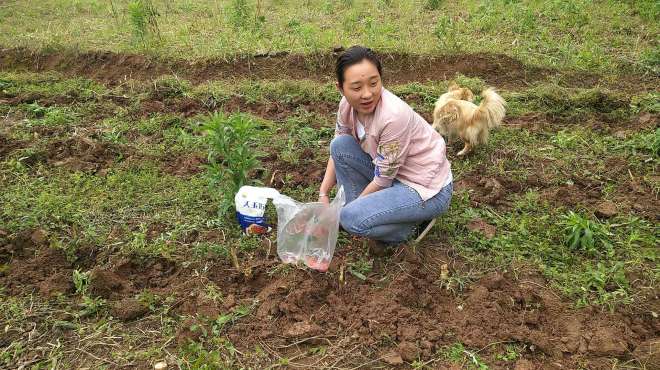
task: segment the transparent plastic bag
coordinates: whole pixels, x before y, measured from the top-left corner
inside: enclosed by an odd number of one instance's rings
[[[327,271],[334,252],[338,236],[339,218],[340,211],[345,203],[345,194],[341,186],[334,200],[328,205],[319,202],[309,203],[300,203],[286,196],[282,196],[273,200],[277,210],[278,220],[277,252],[282,261],[286,263],[295,263],[301,260],[309,267],[321,271]]]
[[[327,271],[335,249],[338,236],[339,220],[340,211],[345,203],[344,187],[340,187],[334,200],[328,205],[319,202],[307,203],[301,203],[287,196],[281,194],[276,190],[271,188],[243,186],[236,195],[236,202],[237,210],[241,209],[238,214],[249,212],[249,216],[259,218],[244,218],[247,222],[241,221],[241,226],[247,231],[250,227],[248,223],[253,222],[266,226],[266,221],[263,217],[266,202],[268,198],[272,199],[277,211],[278,219],[277,252],[280,259],[285,263],[295,263],[301,261],[310,268],[320,271]]]

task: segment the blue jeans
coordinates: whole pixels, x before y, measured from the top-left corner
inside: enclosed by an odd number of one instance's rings
[[[336,176],[338,185],[343,185],[346,196],[346,205],[342,208],[340,216],[340,223],[345,230],[352,234],[366,237],[388,243],[399,243],[405,241],[412,235],[416,226],[422,222],[433,219],[447,211],[450,204],[453,188],[453,183],[448,184],[433,197],[424,202],[420,196],[414,189],[395,179],[392,186],[359,198],[358,197],[374,177],[374,165],[369,154],[363,151],[358,142],[350,135],[340,135],[331,141],[330,150],[335,166]]]

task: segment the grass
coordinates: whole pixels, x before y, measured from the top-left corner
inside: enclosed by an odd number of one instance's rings
[[[179,58],[182,51],[190,58],[218,57],[225,58],[241,54],[252,54],[284,50],[300,53],[328,50],[336,45],[365,44],[377,49],[418,54],[423,53],[490,52],[507,54],[532,64],[607,73],[628,70],[650,73],[658,73],[658,47],[654,42],[658,35],[658,6],[652,1],[623,2],[615,1],[594,2],[586,1],[511,2],[503,0],[490,2],[472,1],[444,2],[423,0],[407,1],[387,1],[375,0],[350,2],[308,1],[302,7],[295,1],[250,1],[246,0],[208,1],[151,1],[157,15],[151,17],[143,1],[116,0],[108,3],[97,2],[85,3],[69,0],[50,0],[34,4],[15,2],[4,4],[0,16],[0,44],[50,50],[64,49],[107,50],[122,52],[144,52]],[[159,34],[158,42],[146,44],[141,41],[148,32]],[[36,18],[41,19],[37,24],[28,20]],[[219,32],[227,28],[233,32]]]

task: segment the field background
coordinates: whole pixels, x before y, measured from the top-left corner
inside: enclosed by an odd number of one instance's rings
[[[658,177],[660,92],[659,3],[652,1],[122,1],[44,1],[0,1],[0,331],[0,368],[145,368],[164,360],[171,368],[194,369],[236,368],[593,369],[652,369],[660,366],[657,248],[660,182]],[[250,178],[302,201],[314,201],[327,159],[339,94],[334,87],[333,64],[338,51],[355,43],[373,47],[383,59],[385,85],[430,121],[433,103],[452,80],[477,92],[494,85],[508,102],[507,118],[488,144],[466,159],[456,158],[461,143],[448,144],[456,188],[452,205],[420,246],[402,245],[386,258],[369,256],[364,240],[341,233],[331,270],[324,274],[278,263],[274,233],[262,238],[242,236],[231,214],[220,213],[228,192],[210,166],[223,159],[214,154],[207,124],[245,124],[254,134],[243,146],[259,164],[249,171]]]

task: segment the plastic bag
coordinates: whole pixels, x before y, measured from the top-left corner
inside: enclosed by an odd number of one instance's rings
[[[327,206],[320,202],[306,203],[300,203],[289,197],[281,194],[276,189],[260,187],[243,186],[235,196],[237,217],[246,234],[256,233],[269,227],[264,216],[266,203],[268,198],[272,199],[277,211],[278,219],[277,251],[280,258],[284,263],[295,263],[301,261],[310,268],[320,271],[327,271],[335,249],[338,236],[339,220],[340,211],[345,203],[344,187],[340,187],[334,200]]]
[[[281,260],[286,263],[295,263],[301,259],[308,267],[321,271],[327,271],[334,252],[338,236],[339,219],[340,211],[345,203],[345,194],[341,186],[335,198],[328,206],[320,202],[308,203],[300,203],[286,196],[281,196],[272,200],[277,209],[278,219],[277,251]]]

